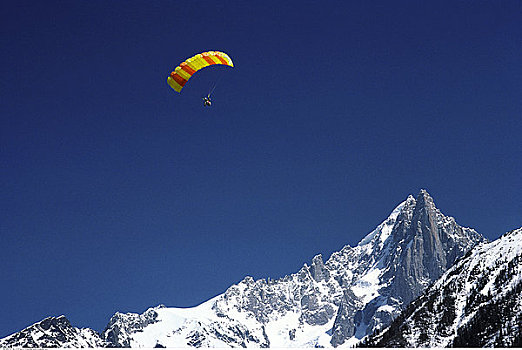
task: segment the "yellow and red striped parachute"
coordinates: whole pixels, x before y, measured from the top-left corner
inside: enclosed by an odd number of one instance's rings
[[[194,73],[201,69],[211,65],[225,65],[233,67],[233,63],[229,56],[226,53],[218,51],[208,51],[196,55],[182,62],[170,75],[167,79],[167,82],[175,91],[180,92],[186,83]]]

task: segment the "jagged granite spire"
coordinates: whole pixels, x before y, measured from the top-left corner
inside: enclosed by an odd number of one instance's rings
[[[354,327],[352,332],[340,334],[338,330],[343,328],[334,326],[334,336],[332,340],[334,347],[349,339],[353,342],[389,324],[409,302],[421,294],[424,289],[436,280],[460,257],[478,243],[485,239],[474,230],[459,226],[452,217],[444,216],[436,207],[432,198],[425,190],[421,190],[415,199],[410,195],[403,204],[397,216],[390,233],[370,233],[361,243],[368,245],[377,240],[382,244],[373,244],[372,251],[375,261],[369,268],[369,272],[378,275],[378,282],[374,287],[377,291],[377,297],[367,301],[362,309],[356,312],[354,319]],[[367,241],[373,234],[372,241]]]
[[[459,226],[453,217],[444,216],[435,206],[433,199],[425,190],[421,190],[415,201],[410,201],[404,210],[395,228],[396,232],[393,236],[396,245],[401,252],[392,256],[394,260],[391,264],[391,268],[383,277],[387,280],[393,280],[389,287],[389,294],[400,297],[403,303],[408,303],[420,294],[422,290],[438,278],[461,256],[478,242],[484,239],[474,230]]]
[[[101,336],[104,341],[116,347],[153,347],[157,346],[176,347],[309,347],[320,346],[327,347],[356,344],[363,337],[387,326],[409,302],[419,295],[460,257],[484,238],[472,229],[459,226],[452,217],[444,216],[435,206],[433,199],[423,189],[416,197],[410,196],[393,210],[389,217],[370,233],[355,247],[346,246],[325,261],[321,255],[315,256],[310,265],[306,264],[297,272],[276,280],[255,279],[247,277],[218,296],[196,307],[187,309],[162,307],[147,310],[144,314],[115,314]]]

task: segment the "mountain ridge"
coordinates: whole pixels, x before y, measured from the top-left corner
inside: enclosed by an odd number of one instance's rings
[[[256,279],[247,276],[221,294],[192,308],[172,308],[162,307],[150,308],[142,314],[116,313],[99,336],[102,344],[127,347],[141,346],[268,347],[307,347],[314,346],[333,347],[354,345],[365,336],[383,328],[399,315],[403,308],[476,244],[485,239],[474,230],[459,226],[453,217],[445,216],[437,208],[427,191],[421,190],[416,198],[410,195],[393,210],[389,216],[354,247],[347,245],[324,261],[321,254],[314,256],[310,264],[305,263],[298,272],[276,279]],[[0,340],[0,345],[10,344],[10,336]],[[23,338],[18,337],[17,344],[21,344]]]

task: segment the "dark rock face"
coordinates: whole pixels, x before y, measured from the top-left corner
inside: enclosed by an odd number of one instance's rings
[[[228,345],[228,346],[237,348],[239,347],[246,348],[250,344],[254,344],[258,347],[262,348],[266,348],[270,347],[270,342],[263,328],[261,330],[261,337],[259,337],[244,326],[233,321],[229,322],[213,323],[204,328],[190,332],[187,337],[187,345],[193,347],[212,347],[213,340],[218,340]]]
[[[313,258],[311,267],[310,268],[310,273],[312,277],[316,282],[320,282],[324,280],[329,280],[330,276],[329,270],[325,267],[321,253]]]
[[[341,344],[344,343],[345,339],[348,339],[355,335],[355,315],[357,311],[357,306],[354,301],[356,298],[348,288],[345,292],[341,301],[334,323],[332,330],[332,335],[331,342],[332,346],[336,347]]]
[[[387,279],[393,279],[393,283],[388,287],[387,294],[400,300],[403,304],[407,304],[420,294],[428,285],[440,277],[456,260],[477,243],[484,239],[473,230],[458,226],[453,218],[443,216],[435,206],[432,198],[424,191],[420,191],[416,201],[408,206],[401,215],[395,228],[396,232],[393,236],[400,253],[393,256],[392,268],[382,278]]]

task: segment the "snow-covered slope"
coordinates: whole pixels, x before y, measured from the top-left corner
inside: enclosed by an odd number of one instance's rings
[[[437,209],[428,193],[422,190],[416,198],[410,196],[395,208],[386,220],[370,233],[355,247],[346,246],[324,262],[321,254],[314,257],[310,265],[306,264],[297,272],[276,280],[246,278],[229,288],[222,294],[194,308],[168,308],[163,306],[152,308],[141,314],[114,314],[101,337],[113,346],[136,347],[166,346],[171,347],[281,347],[348,346],[356,343],[363,337],[387,326],[409,302],[422,293],[426,287],[437,279],[459,258],[484,238],[471,229],[459,226],[452,217],[445,216]]]
[[[384,331],[365,340],[366,345],[374,347],[516,347],[522,347],[522,227],[504,235],[496,241],[479,245],[458,262],[449,270],[420,297],[416,300]]]

